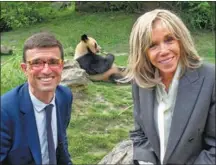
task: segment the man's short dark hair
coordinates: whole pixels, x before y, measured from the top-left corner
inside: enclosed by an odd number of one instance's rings
[[[37,33],[33,35],[26,40],[24,44],[23,53],[23,62],[26,62],[26,51],[30,49],[37,48],[41,48],[58,47],[60,49],[61,55],[61,59],[64,60],[64,56],[63,47],[61,43],[57,40],[55,36],[48,32],[39,32],[41,33]]]

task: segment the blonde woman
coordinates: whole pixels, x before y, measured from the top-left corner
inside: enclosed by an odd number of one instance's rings
[[[134,154],[134,164],[215,164],[216,137],[215,126],[216,119],[215,110],[215,65],[203,64],[196,50],[189,31],[179,17],[170,11],[157,9],[146,13],[138,18],[133,27],[130,37],[130,53],[128,63],[128,70],[126,78],[127,82],[133,80],[132,92],[133,94],[135,128],[131,133],[131,139],[133,140]]]

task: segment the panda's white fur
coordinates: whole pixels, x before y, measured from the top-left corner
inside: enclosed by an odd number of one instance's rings
[[[93,54],[95,54],[99,52],[101,48],[97,43],[97,42],[94,38],[90,37],[89,38],[86,34],[87,39],[84,40],[84,38],[83,40],[81,36],[81,40],[77,46],[76,46],[74,58],[75,59],[79,58],[79,57],[84,55],[88,53],[89,53],[88,47],[90,49]]]
[[[94,54],[98,53],[99,52],[101,48],[97,43],[97,42],[94,38],[90,37],[89,37],[85,34],[81,36],[81,40],[77,46],[76,46],[74,58],[76,61],[76,59],[89,53]],[[122,75],[122,73],[114,63],[111,68],[105,72],[100,74],[93,75],[89,75],[89,76],[91,80],[100,81],[98,80],[108,81],[110,76],[114,74]],[[88,51],[90,50],[91,52]]]

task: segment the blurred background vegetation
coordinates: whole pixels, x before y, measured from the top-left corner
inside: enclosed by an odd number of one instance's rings
[[[103,52],[109,52],[115,55],[115,64],[126,66],[129,49],[129,37],[132,26],[136,19],[142,14],[150,10],[157,8],[164,8],[172,10],[179,15],[190,29],[195,42],[196,47],[200,55],[208,62],[215,63],[215,38],[214,34],[215,30],[215,2],[174,1],[164,2],[131,2],[127,1],[123,2],[113,1],[99,2],[36,2],[11,2],[7,2],[0,2],[1,6],[1,17],[0,22],[1,40],[1,44],[11,47],[13,50],[13,54],[9,56],[1,55],[1,95],[14,87],[23,83],[27,80],[20,67],[23,45],[26,38],[39,31],[49,31],[55,35],[63,44],[65,55],[65,59],[72,59],[75,48],[80,41],[80,36],[84,33],[95,38],[101,47]],[[119,85],[108,83],[99,82],[89,83],[86,89],[81,92],[76,92],[76,89],[72,89],[74,96],[72,118],[67,131],[69,142],[69,151],[72,156],[74,164],[96,164],[119,142],[128,138],[128,133],[133,127],[133,119],[132,112],[133,106],[130,85]]]
[[[167,2],[163,1],[141,2],[132,1],[134,2],[126,1],[110,1],[86,2],[82,1],[70,2],[36,2],[1,2],[1,9],[0,30],[1,32],[23,27],[29,26],[36,23],[45,22],[49,21],[49,20],[65,14],[73,10],[80,12],[86,12],[93,13],[98,12],[123,11],[127,13],[136,13],[140,14],[156,8],[161,8],[168,9],[174,11],[181,16],[185,22],[190,28],[207,29],[215,30],[215,1],[208,2],[182,1],[171,1]],[[58,11],[64,11],[65,12],[55,12]],[[66,11],[65,9],[69,9]]]

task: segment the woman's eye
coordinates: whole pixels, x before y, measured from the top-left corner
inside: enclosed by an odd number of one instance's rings
[[[174,40],[174,38],[173,37],[169,37],[164,41],[166,42],[170,42]]]
[[[149,47],[149,48],[153,48],[156,47],[156,44],[152,43]]]

